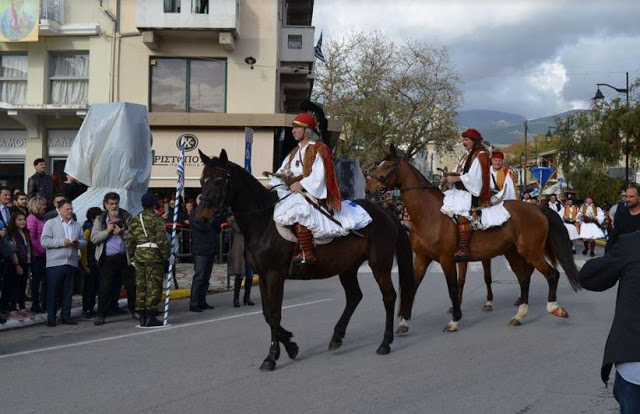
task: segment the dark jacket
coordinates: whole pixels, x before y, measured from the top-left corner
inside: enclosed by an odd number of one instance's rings
[[[37,172],[28,179],[27,190],[27,194],[29,198],[39,195],[45,198],[51,206],[54,196],[54,185],[52,177],[44,173],[39,173]]]
[[[622,209],[618,209],[615,215],[614,224],[613,228],[609,235],[605,249],[605,253],[609,252],[614,245],[618,242],[620,235],[634,232],[640,230],[640,215],[632,215],[626,207]]]
[[[587,290],[596,291],[603,291],[615,286],[619,281],[614,317],[610,332],[606,343],[600,378],[607,383],[613,363],[640,362],[640,307],[640,248],[640,231],[636,232],[622,235],[609,253],[603,257],[590,260],[580,270],[578,278],[580,285]]]
[[[197,223],[195,217],[195,210],[190,213],[189,219],[191,231],[192,249],[192,255],[218,255],[219,245],[220,226],[223,221],[221,216],[216,216],[212,221],[209,226],[204,226]]]

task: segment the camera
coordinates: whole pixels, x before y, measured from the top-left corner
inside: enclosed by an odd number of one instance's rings
[[[123,221],[119,220],[118,220],[114,222],[114,225],[119,228],[122,229],[124,228],[124,224]]]

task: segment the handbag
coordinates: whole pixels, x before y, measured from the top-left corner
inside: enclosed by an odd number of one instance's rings
[[[7,237],[2,237],[4,238],[0,238],[0,254],[3,258],[7,258],[9,257],[17,251],[17,247],[9,241]]]

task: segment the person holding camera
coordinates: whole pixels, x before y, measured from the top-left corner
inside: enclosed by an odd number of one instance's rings
[[[126,247],[126,238],[127,224],[131,216],[126,210],[119,208],[120,196],[114,192],[109,192],[104,196],[103,205],[105,211],[94,220],[91,236],[91,241],[95,246],[95,255],[100,275],[100,285],[97,315],[94,321],[94,325],[103,325],[113,297],[112,288],[116,287],[118,291],[123,283],[127,293],[128,309],[135,318],[135,286],[133,282],[133,275]]]

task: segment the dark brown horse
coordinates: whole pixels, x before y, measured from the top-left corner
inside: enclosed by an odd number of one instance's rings
[[[470,248],[470,261],[484,261],[500,255],[505,255],[520,284],[521,291],[518,311],[509,324],[513,326],[519,325],[528,312],[528,301],[530,277],[535,268],[543,274],[549,285],[547,311],[558,317],[568,318],[568,312],[557,304],[556,293],[560,273],[555,268],[559,261],[574,291],[579,288],[577,281],[577,269],[573,260],[572,245],[561,219],[556,213],[549,209],[518,201],[505,201],[504,205],[511,217],[504,225],[481,231],[474,231]],[[373,194],[396,188],[400,190],[412,222],[411,241],[415,253],[414,264],[414,275],[417,289],[423,278],[429,264],[434,260],[439,262],[444,272],[452,305],[452,319],[444,329],[445,333],[457,331],[458,323],[462,316],[460,307],[456,268],[453,256],[458,243],[456,223],[440,211],[444,196],[440,190],[426,180],[422,174],[405,159],[396,154],[396,148],[392,147],[367,183],[367,193]],[[408,324],[401,320],[400,330],[408,330]],[[550,260],[551,264],[546,261],[545,256]]]
[[[273,209],[278,200],[276,192],[268,190],[256,179],[241,167],[229,161],[224,149],[218,158],[210,158],[200,152],[201,158],[205,165],[201,178],[202,200],[196,211],[196,221],[209,221],[217,211],[230,208],[244,236],[245,246],[249,261],[258,275],[264,316],[271,329],[271,345],[268,355],[260,367],[262,371],[274,371],[280,352],[280,342],[283,343],[290,358],[295,358],[299,347],[291,340],[292,334],[280,325],[284,285],[297,244],[280,237],[273,220]],[[346,306],[335,328],[328,350],[338,349],[342,344],[347,325],[362,296],[357,277],[358,268],[367,260],[382,293],[386,314],[383,341],[377,350],[377,354],[388,354],[393,340],[393,317],[396,295],[391,278],[394,255],[397,260],[399,272],[400,302],[399,317],[409,319],[415,290],[412,275],[412,254],[410,242],[399,221],[381,208],[365,199],[358,202],[373,218],[370,224],[359,231],[363,237],[353,235],[337,238],[329,244],[316,246],[317,266],[305,279],[323,279],[338,275],[346,295]]]

